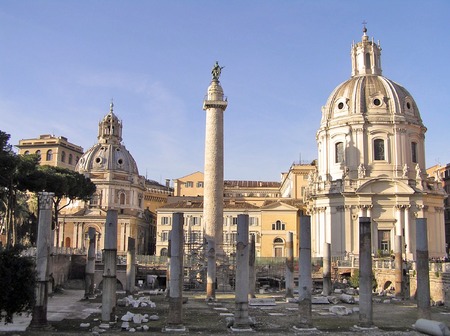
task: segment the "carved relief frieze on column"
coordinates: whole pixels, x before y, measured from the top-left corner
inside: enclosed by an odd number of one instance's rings
[[[54,193],[46,192],[39,192],[38,194],[39,204],[40,210],[51,210],[52,208],[53,197]]]

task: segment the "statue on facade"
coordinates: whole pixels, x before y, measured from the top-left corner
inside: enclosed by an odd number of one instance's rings
[[[405,178],[407,177],[408,173],[408,165],[405,163],[403,167],[403,173],[402,177]]]
[[[421,174],[422,172],[418,163],[417,163],[415,168],[416,172],[416,179],[421,179]]]
[[[214,79],[218,80],[221,74],[221,70],[225,67],[220,67],[218,63],[218,61],[217,60],[211,72],[213,81]]]
[[[361,163],[358,168],[358,177],[360,178],[364,178],[366,174],[366,170],[364,164]]]

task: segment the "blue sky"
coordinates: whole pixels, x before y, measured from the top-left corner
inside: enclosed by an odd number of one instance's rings
[[[383,75],[403,85],[415,98],[426,128],[426,166],[450,163],[450,152],[447,147],[450,119],[449,101],[450,57],[450,0],[315,1],[213,0],[170,1],[66,0],[1,0],[0,8],[0,130],[11,134],[11,143],[45,134],[64,136],[86,150],[96,143],[98,123],[109,110],[110,100],[114,100],[115,112],[123,122],[123,142],[137,162],[140,174],[161,182],[203,170],[205,115],[201,105],[211,78],[210,71],[216,59],[223,67],[221,83],[229,102],[225,115],[225,179],[279,181],[281,172],[286,172],[294,161],[311,161],[317,157],[315,135],[320,123],[321,109],[333,89],[351,76],[350,48],[352,41],[361,41],[363,20],[367,21],[368,35],[381,42]]]

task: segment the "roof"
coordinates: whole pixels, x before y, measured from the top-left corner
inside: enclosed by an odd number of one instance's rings
[[[203,199],[199,200],[183,200],[172,203],[169,203],[162,206],[158,209],[203,209],[203,203],[204,205]],[[250,203],[241,201],[224,201],[224,209],[259,209],[259,207]]]
[[[254,188],[259,187],[274,188],[279,188],[281,184],[280,182],[260,181],[249,181],[229,180],[225,180],[224,182],[224,186],[227,187],[233,187]]]

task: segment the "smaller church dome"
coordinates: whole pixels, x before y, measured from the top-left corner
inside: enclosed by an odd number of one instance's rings
[[[122,171],[126,173],[139,175],[136,162],[130,153],[121,142],[122,138],[122,124],[118,117],[113,112],[113,105],[111,102],[110,111],[102,120],[99,125],[98,143],[85,152],[85,153],[80,159],[76,167],[76,170],[81,173],[100,171]]]

